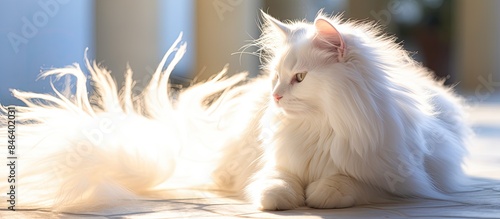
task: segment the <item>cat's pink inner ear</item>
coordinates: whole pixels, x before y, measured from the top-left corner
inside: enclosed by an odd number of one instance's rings
[[[315,20],[314,24],[317,32],[317,36],[314,40],[314,44],[319,47],[325,49],[332,49],[337,51],[340,57],[344,56],[345,50],[345,43],[339,31],[328,21],[322,18],[319,18]]]

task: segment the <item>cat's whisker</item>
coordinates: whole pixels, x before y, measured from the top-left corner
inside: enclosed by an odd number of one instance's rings
[[[232,192],[246,193],[248,199],[265,210],[286,210],[305,205],[315,208],[341,208],[382,201],[379,197],[418,197],[444,199],[446,192],[459,190],[464,176],[461,166],[470,129],[464,121],[461,99],[433,79],[428,71],[415,61],[393,38],[385,36],[370,23],[342,21],[340,17],[329,18],[320,13],[313,23],[301,22],[283,23],[263,13],[262,36],[253,43],[243,46],[238,54],[260,55],[267,73],[249,80],[244,73],[225,78],[226,68],[206,82],[195,84],[174,94],[169,92],[168,76],[185,51],[185,43],[178,48],[179,37],[163,59],[145,91],[134,97],[131,71],[127,72],[125,86],[121,96],[108,71],[85,60],[94,86],[94,95],[89,98],[85,74],[78,65],[44,73],[58,78],[68,74],[76,77],[75,97],[69,98],[55,89],[55,95],[13,91],[13,95],[27,104],[14,108],[0,106],[0,121],[5,122],[15,114],[26,153],[20,156],[19,187],[24,189],[15,207],[83,210],[125,199],[132,199],[159,188],[194,188],[199,181]],[[7,126],[0,125],[0,146],[7,148]],[[171,52],[175,57],[165,70],[161,72]],[[256,52],[246,52],[253,46],[259,47]],[[6,184],[0,184],[0,188],[7,191]],[[51,181],[40,186],[42,181]]]
[[[248,194],[259,194],[250,197],[265,210],[292,209],[303,204],[317,208],[338,208],[379,201],[376,197],[390,194],[396,196],[444,197],[442,192],[459,188],[463,174],[460,164],[465,152],[464,146],[470,129],[464,123],[460,99],[432,79],[426,69],[414,61],[395,39],[382,34],[378,28],[371,23],[344,21],[339,17],[327,17],[320,12],[313,23],[301,22],[283,23],[265,14],[261,38],[257,40],[267,71],[275,71],[278,76],[272,83],[273,92],[284,97],[270,107],[271,119],[261,121],[278,125],[276,131],[272,133],[271,144],[264,150],[266,162],[273,164],[257,173],[255,184],[248,187]],[[439,146],[440,152],[428,153],[426,149],[437,143],[427,140],[427,136],[437,130],[444,133]],[[307,77],[287,83],[299,72],[308,72]]]

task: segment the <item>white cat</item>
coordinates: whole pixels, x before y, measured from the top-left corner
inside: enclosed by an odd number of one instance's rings
[[[275,127],[270,132],[270,137],[262,147],[264,151],[261,162],[264,166],[252,179],[246,190],[247,195],[260,209],[271,210],[291,209],[305,205],[315,208],[342,208],[379,201],[387,194],[405,197],[445,197],[441,194],[459,189],[463,176],[461,166],[463,157],[466,152],[464,145],[469,132],[464,122],[460,99],[441,83],[434,80],[426,69],[409,57],[408,53],[390,37],[382,35],[373,23],[346,22],[319,14],[313,24],[302,22],[286,24],[264,14],[265,24],[259,44],[267,55],[265,68],[271,76],[272,91],[266,114],[261,121],[262,127]]]
[[[430,77],[426,69],[411,59],[405,51],[390,38],[382,36],[372,24],[350,23],[319,15],[313,24],[304,23],[284,24],[265,14],[264,32],[259,42],[265,55],[267,73],[244,84],[245,73],[224,79],[223,72],[210,81],[191,86],[172,97],[168,84],[169,74],[187,49],[184,43],[178,47],[181,37],[176,40],[159,65],[149,84],[140,95],[134,94],[131,72],[127,72],[125,85],[120,93],[108,70],[86,61],[94,90],[90,98],[87,91],[87,77],[78,65],[46,72],[42,76],[73,76],[76,81],[72,94],[64,95],[54,89],[54,94],[40,94],[13,90],[13,94],[27,105],[16,107],[16,152],[19,156],[16,208],[47,208],[57,211],[81,211],[117,204],[119,200],[154,194],[156,190],[178,186],[190,186],[203,180],[212,172],[218,189],[241,191],[244,187],[248,198],[262,209],[275,210],[290,209],[304,205],[316,208],[337,208],[378,201],[386,194],[401,196],[440,197],[446,192],[458,189],[462,180],[461,161],[466,152],[464,146],[469,130],[463,120],[460,99]],[[0,149],[7,150],[7,109],[0,105]],[[0,190],[7,191],[10,185],[2,180]],[[164,71],[166,60],[175,51],[175,55]],[[0,168],[0,174],[7,177],[7,168]]]

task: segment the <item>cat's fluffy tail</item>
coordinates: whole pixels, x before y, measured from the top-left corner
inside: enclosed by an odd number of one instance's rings
[[[186,187],[184,178],[198,178],[192,181],[204,183],[213,168],[223,145],[240,134],[246,125],[245,118],[231,119],[240,115],[246,110],[236,100],[245,96],[245,86],[233,88],[247,77],[244,73],[224,79],[224,71],[207,82],[195,85],[172,96],[168,82],[169,76],[176,63],[180,60],[186,49],[185,42],[178,47],[181,37],[180,35],[160,63],[149,84],[140,94],[133,94],[134,84],[131,71],[127,71],[125,84],[120,93],[108,71],[86,60],[86,67],[91,77],[90,83],[94,89],[92,97],[88,98],[87,78],[78,64],[72,66],[43,73],[42,77],[54,77],[58,79],[64,76],[71,76],[77,79],[74,88],[69,87],[69,93],[64,94],[53,87],[54,94],[50,95],[13,90],[13,95],[24,102],[27,106],[15,106],[16,118],[16,155],[15,186],[16,208],[47,208],[55,210],[80,210],[113,203],[117,200],[138,197],[179,178]],[[0,146],[3,158],[7,158],[7,130],[6,121],[1,121],[0,134]],[[10,184],[4,178],[0,184],[2,195],[9,190]],[[6,120],[7,108],[0,105],[0,119]],[[8,176],[9,168],[0,168],[1,176]],[[174,56],[170,64],[163,70],[167,59],[174,52]],[[3,201],[1,205],[6,208],[7,203]]]

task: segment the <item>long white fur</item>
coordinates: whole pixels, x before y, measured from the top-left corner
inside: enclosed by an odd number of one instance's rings
[[[302,205],[318,208],[338,208],[380,201],[389,194],[397,196],[443,198],[447,192],[456,191],[465,180],[461,169],[469,129],[464,121],[461,100],[439,82],[435,81],[426,69],[409,57],[408,53],[397,44],[394,39],[382,35],[372,23],[343,22],[338,18],[331,18],[319,14],[315,22],[326,21],[333,26],[332,33],[339,32],[343,41],[336,46],[332,41],[330,50],[313,43],[321,34],[315,24],[300,22],[286,24],[264,14],[265,23],[260,43],[265,54],[267,63],[265,68],[271,76],[273,93],[283,97],[278,101],[269,101],[267,115],[262,121],[263,125],[270,124],[276,127],[267,143],[262,145],[264,150],[263,167],[254,177],[247,188],[247,195],[259,208],[271,210],[295,208]],[[292,83],[294,73],[308,71],[304,81]],[[343,55],[338,53],[339,44],[345,44]]]
[[[54,88],[54,95],[25,92],[13,90],[13,95],[24,102],[27,106],[16,106],[17,124],[16,132],[17,148],[17,184],[16,209],[45,208],[60,211],[80,211],[115,205],[119,200],[135,198],[149,194],[157,187],[166,188],[193,187],[199,184],[206,185],[211,182],[210,177],[222,155],[223,145],[240,135],[247,126],[249,102],[241,104],[233,100],[249,96],[248,86],[233,87],[247,78],[245,73],[225,78],[225,70],[209,81],[191,86],[173,97],[168,86],[169,75],[186,50],[186,43],[179,45],[181,34],[161,61],[148,85],[140,95],[133,95],[132,71],[128,70],[123,90],[119,93],[115,83],[107,70],[86,60],[86,67],[89,72],[94,92],[90,98],[85,74],[78,64],[64,68],[47,71],[41,77],[53,76],[57,79],[68,75],[76,78],[74,93],[66,96]],[[0,133],[2,157],[7,157],[7,126],[2,122]],[[8,187],[6,180],[1,180],[0,189],[6,192]],[[171,63],[163,71],[167,58],[175,52]],[[1,168],[1,176],[7,176],[7,168]],[[7,109],[1,107],[3,120]],[[1,206],[6,207],[7,203],[2,201]]]
[[[463,120],[461,100],[429,76],[427,70],[410,58],[406,52],[390,38],[383,36],[370,24],[347,22],[318,15],[328,21],[342,34],[346,47],[344,57],[332,59],[333,52],[320,50],[311,45],[312,38],[317,34],[313,24],[302,22],[284,24],[267,16],[259,44],[262,48],[267,72],[255,79],[245,81],[245,73],[224,79],[224,71],[211,80],[184,89],[174,98],[168,85],[168,77],[185,50],[185,43],[178,48],[179,37],[162,60],[148,86],[138,95],[133,94],[132,72],[127,70],[124,88],[119,92],[108,71],[87,61],[86,68],[90,73],[95,93],[89,98],[86,75],[78,65],[48,71],[42,75],[60,77],[69,75],[76,78],[75,92],[67,96],[54,89],[55,95],[13,91],[14,96],[26,102],[26,107],[17,106],[18,172],[18,208],[49,208],[54,210],[75,211],[101,206],[106,206],[119,200],[146,196],[157,189],[200,184],[213,184],[211,188],[240,191],[245,187],[246,197],[262,209],[290,209],[303,205],[320,208],[334,208],[379,201],[382,195],[441,197],[443,193],[458,189],[462,179],[461,164],[465,151],[464,145],[469,131]],[[293,73],[308,70],[305,80],[301,84],[287,85]],[[0,148],[5,152],[7,127],[0,127]],[[283,98],[278,105],[272,101],[272,91],[282,90]],[[175,51],[174,60],[163,70],[168,56]],[[1,181],[0,190],[6,191],[6,183]],[[0,174],[6,175],[6,168],[0,168]],[[280,76],[280,84],[275,80],[276,74]]]

